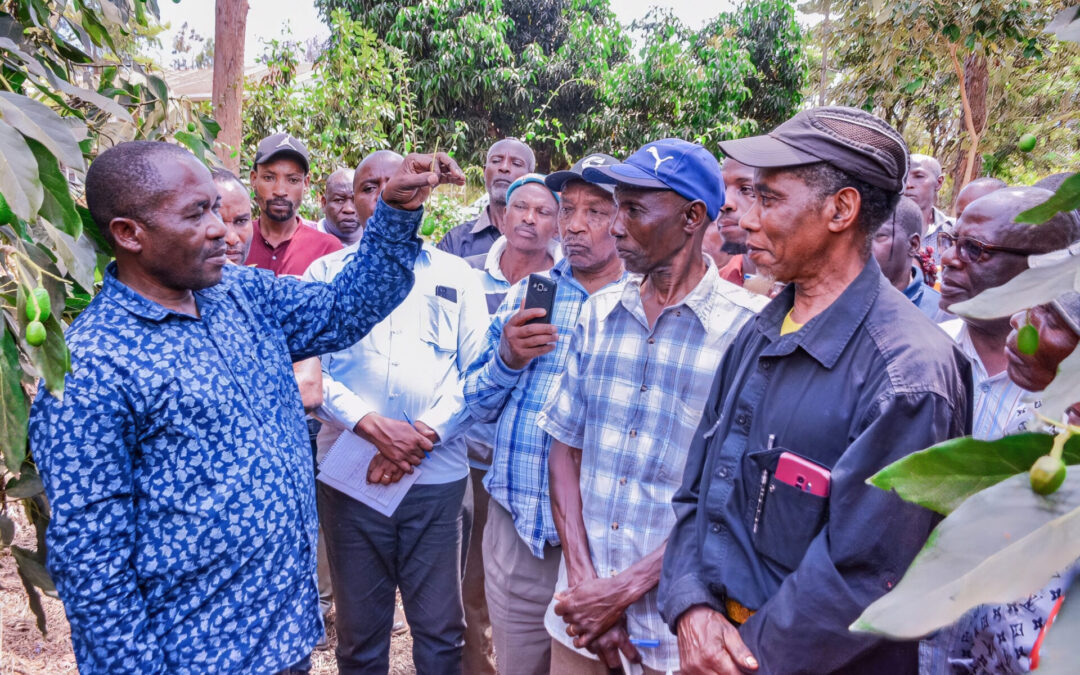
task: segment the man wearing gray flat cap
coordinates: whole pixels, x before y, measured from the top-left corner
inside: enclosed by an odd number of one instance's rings
[[[945,335],[883,276],[871,253],[870,239],[898,202],[907,168],[907,147],[898,133],[882,120],[857,108],[825,107],[803,111],[766,135],[719,143],[723,153],[755,169],[756,202],[739,223],[748,233],[748,255],[758,269],[788,285],[742,330],[722,361],[689,452],[683,482],[673,501],[677,520],[668,542],[658,594],[662,616],[678,637],[681,673],[917,673],[917,642],[898,643],[847,630],[865,608],[897,583],[937,522],[933,513],[865,483],[868,477],[898,458],[971,430],[970,365]]]

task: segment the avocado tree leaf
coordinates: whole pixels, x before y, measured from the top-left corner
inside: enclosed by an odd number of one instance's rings
[[[39,215],[77,240],[82,233],[82,221],[76,209],[75,203],[71,196],[68,182],[61,170],[55,157],[45,146],[32,139],[27,138],[27,143],[38,163],[39,174],[44,190],[43,200]]]
[[[987,289],[970,299],[950,306],[948,311],[966,317],[984,319],[1006,317],[1032,307],[1050,302],[1064,293],[1080,289],[1080,255],[1062,253],[1052,263],[1030,267],[1000,286]]]
[[[19,499],[32,497],[44,493],[44,486],[35,466],[32,462],[25,462],[18,477],[10,479],[5,487],[5,492],[8,498]]]
[[[12,211],[23,220],[33,220],[42,204],[43,190],[38,173],[37,163],[22,134],[4,120],[0,118],[0,189]]]
[[[82,137],[76,137],[76,127],[65,121],[50,108],[42,103],[24,96],[0,90],[0,116],[25,136],[36,141],[47,148],[59,161],[70,168],[81,171],[85,169],[85,163],[82,151],[78,144]],[[80,125],[81,133],[85,137],[85,126]]]
[[[90,240],[86,237],[74,238],[70,234],[55,227],[48,221],[44,220],[40,223],[54,246],[53,250],[59,257],[65,271],[84,289],[93,288],[94,278],[94,271],[96,264],[96,252]]]
[[[1021,473],[979,492],[964,502],[939,524],[897,586],[867,608],[850,629],[857,632],[871,632],[902,640],[917,639],[958,620],[966,611],[981,604],[1014,602],[1027,597],[1080,558],[1080,467],[1071,468],[1062,486],[1048,497],[1033,493],[1027,473]]]
[[[33,579],[42,579],[42,572],[45,578],[49,578],[49,583],[52,583],[44,567],[26,553],[24,549],[13,545],[11,549],[16,562],[16,570],[26,592],[28,604],[31,611],[35,616],[38,629],[43,635],[47,635],[46,617],[37,586]]]
[[[14,538],[16,531],[15,522],[5,513],[0,511],[0,543],[4,546],[10,546]]]
[[[26,456],[28,415],[29,408],[25,393],[21,385],[22,371],[19,360],[18,348],[11,332],[0,324],[0,387],[0,405],[4,406],[0,412],[0,440],[5,466],[13,473],[17,473]]]
[[[868,479],[869,483],[886,490],[893,490],[903,499],[945,515],[950,513],[973,494],[1019,473],[1028,471],[1038,458],[1049,453],[1053,443],[1052,434],[1024,433],[1004,437],[993,441],[980,440],[969,437],[951,439],[905,457],[889,465]],[[1080,464],[1080,436],[1072,436],[1066,445],[1063,457],[1066,464]]]

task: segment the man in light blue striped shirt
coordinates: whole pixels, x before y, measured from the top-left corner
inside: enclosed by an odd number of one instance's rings
[[[484,485],[492,497],[483,539],[487,597],[497,655],[513,655],[502,659],[500,671],[527,674],[548,672],[551,641],[544,624],[544,616],[554,591],[561,549],[550,511],[547,456],[551,438],[536,426],[537,418],[563,369],[570,337],[582,306],[590,294],[620,281],[624,275],[609,229],[615,210],[611,187],[589,183],[582,178],[584,167],[618,163],[613,156],[595,154],[586,156],[567,171],[557,172],[545,178],[546,187],[562,193],[557,218],[565,256],[547,274],[556,285],[552,316],[546,317],[541,309],[520,310],[528,288],[528,277],[513,286],[500,306],[487,333],[487,349],[471,366],[466,378],[465,399],[470,411],[478,420],[492,422],[494,451]],[[544,323],[526,325],[534,317]]]
[[[667,538],[676,520],[670,500],[681,482],[688,449],[723,354],[742,326],[767,301],[720,278],[714,263],[701,252],[705,230],[715,220],[725,199],[718,161],[704,147],[672,138],[645,145],[622,164],[585,169],[584,178],[614,184],[618,209],[611,230],[629,275],[624,283],[595,293],[584,306],[572,337],[565,371],[539,419],[539,426],[554,437],[550,454],[552,511],[563,547],[563,564],[545,622],[552,637],[552,674],[600,673],[602,665],[618,669],[622,658],[643,662],[646,673],[670,673],[680,669],[676,639],[659,615],[656,590]]]

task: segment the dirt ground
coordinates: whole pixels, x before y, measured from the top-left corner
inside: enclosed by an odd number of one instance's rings
[[[47,623],[48,633],[45,637],[38,631],[34,617],[28,606],[24,589],[16,571],[14,559],[6,548],[0,555],[0,675],[55,675],[78,672],[70,642],[70,631],[61,602],[56,598],[42,597]],[[411,658],[412,637],[407,633],[392,638],[390,675],[410,675],[415,673]],[[329,649],[313,652],[313,675],[336,675],[338,671],[333,653],[336,642],[336,633],[331,623],[329,630]],[[17,528],[15,543],[31,549],[34,545],[33,529],[27,524],[20,508],[7,509]]]

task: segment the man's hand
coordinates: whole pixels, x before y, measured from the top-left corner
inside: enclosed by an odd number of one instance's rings
[[[685,675],[737,675],[756,671],[758,667],[757,661],[743,642],[736,627],[728,621],[724,615],[706,606],[695,606],[685,612],[678,620],[677,631],[681,673]]]
[[[369,413],[358,422],[354,429],[357,434],[375,445],[379,452],[403,471],[411,474],[414,466],[419,465],[427,452],[433,448],[432,442],[407,422],[388,418],[376,413]]]
[[[552,324],[539,324],[525,325],[528,320],[545,316],[546,312],[541,308],[533,308],[519,310],[504,324],[499,345],[499,356],[508,367],[514,370],[520,370],[526,367],[531,360],[539,356],[552,352],[556,348],[557,330]]]
[[[455,161],[442,151],[433,155],[429,154],[411,153],[404,160],[396,172],[386,184],[381,197],[388,206],[403,210],[417,210],[427,198],[433,188],[441,184],[465,185],[465,176]]]
[[[418,420],[412,426],[422,435],[429,439],[433,444],[439,442],[440,440],[439,434],[422,421]]]
[[[626,628],[625,617],[621,622],[603,634],[588,647],[589,651],[597,655],[602,663],[612,669],[620,669],[621,665],[620,652],[632,663],[641,663],[640,653],[630,641]]]
[[[554,610],[567,624],[566,633],[574,639],[574,645],[579,648],[585,648],[618,623],[624,616],[625,611],[635,598],[630,597],[615,578],[603,579],[594,577],[586,580],[555,595],[556,602]]]
[[[404,471],[390,460],[380,453],[374,456],[369,464],[367,475],[367,482],[375,484],[389,485],[399,481],[405,475]]]

